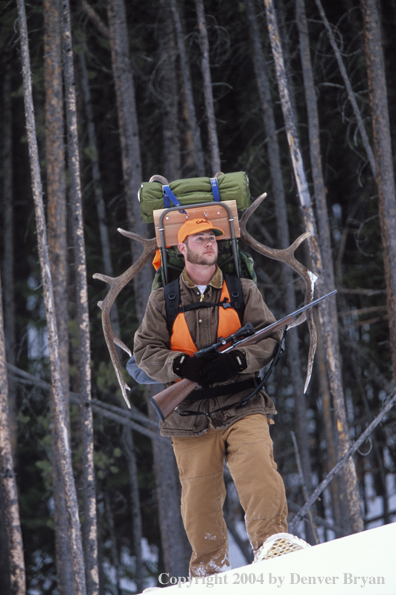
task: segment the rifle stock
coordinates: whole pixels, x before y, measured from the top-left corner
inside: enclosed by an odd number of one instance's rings
[[[188,396],[199,384],[185,378],[168,387],[150,399],[151,403],[162,421],[165,421],[169,416]],[[271,335],[280,329],[289,325],[304,311],[316,305],[323,300],[338,292],[335,290],[319,298],[281,319],[245,338],[238,341],[230,346],[218,347],[218,352],[227,352],[239,346],[253,344]]]
[[[184,377],[183,379],[168,387],[150,399],[151,402],[161,420],[164,421],[175,409],[199,384]]]
[[[161,421],[165,421],[181,402],[186,399],[191,392],[197,388],[198,384],[185,378],[171,385],[150,399],[151,403],[159,416]],[[287,319],[283,319],[257,332],[253,335],[234,344],[228,347],[227,345],[218,348],[218,352],[226,352],[241,344],[245,345],[254,343],[272,334],[279,329],[289,324],[293,321],[292,314]]]

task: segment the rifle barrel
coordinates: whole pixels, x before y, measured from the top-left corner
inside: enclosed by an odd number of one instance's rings
[[[300,314],[316,305],[332,295],[337,293],[337,290],[333,290],[327,294],[309,303],[290,314],[280,319],[258,331],[257,331],[252,335],[244,338],[222,351],[222,353],[226,353],[236,347],[243,345],[248,345],[256,342],[258,338],[262,336],[264,338],[270,335],[280,329],[290,325]]]

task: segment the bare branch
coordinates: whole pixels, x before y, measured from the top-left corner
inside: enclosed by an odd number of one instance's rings
[[[292,532],[298,523],[305,515],[327,486],[335,476],[344,466],[349,459],[358,449],[366,439],[375,429],[381,422],[386,415],[392,408],[396,400],[396,389],[389,397],[387,403],[368,427],[350,447],[344,455],[328,474],[326,478],[320,483],[306,503],[296,515],[293,520],[289,525],[289,531]]]
[[[322,0],[315,0],[320,14],[324,24],[340,70],[342,76],[347,90],[349,100],[352,106],[356,119],[357,123],[370,165],[374,178],[376,174],[376,169],[374,156],[366,131],[355,96],[354,92],[344,65],[341,54],[336,42],[333,32],[325,14],[321,1]]]
[[[95,413],[128,427],[148,437],[153,440],[159,440],[165,443],[170,442],[159,434],[158,423],[151,420],[134,407],[129,411],[117,407],[96,399],[92,399],[89,404]],[[47,382],[33,375],[10,364],[7,364],[8,371],[17,383],[37,386],[44,390],[51,391],[51,385]],[[70,398],[71,402],[77,405],[81,406],[81,398],[78,393],[70,392]],[[144,424],[147,428],[141,425],[139,424]]]
[[[109,32],[108,28],[96,12],[86,0],[82,0],[82,6],[83,10],[98,30],[105,38],[109,38]]]

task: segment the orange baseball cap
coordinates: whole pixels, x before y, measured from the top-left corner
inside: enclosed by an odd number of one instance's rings
[[[183,243],[186,237],[205,231],[213,231],[216,236],[224,235],[224,233],[221,229],[217,228],[209,221],[205,219],[192,219],[187,221],[179,228],[178,235],[178,243]]]

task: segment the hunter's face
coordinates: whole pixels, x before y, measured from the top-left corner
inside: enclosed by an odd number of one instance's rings
[[[203,232],[188,236],[184,244],[186,249],[184,253],[186,260],[192,264],[205,265],[212,265],[217,262],[218,252],[218,247],[215,234],[209,231],[210,232]]]

